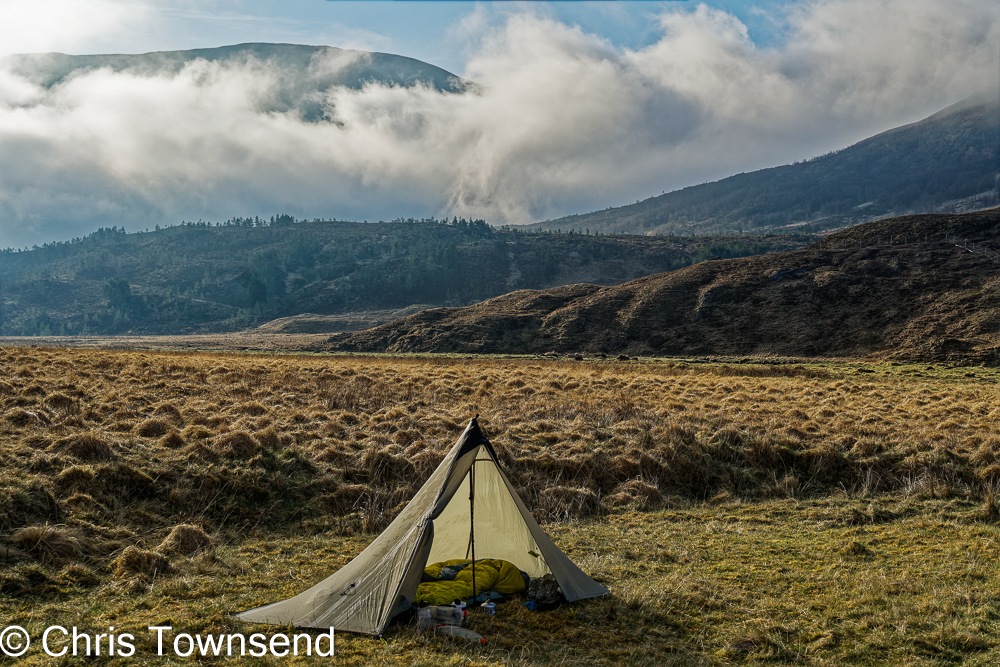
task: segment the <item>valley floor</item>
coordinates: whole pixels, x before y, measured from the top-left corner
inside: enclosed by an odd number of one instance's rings
[[[17,664],[52,665],[38,643],[46,628],[59,626],[96,634],[134,634],[137,655],[111,657],[110,664],[190,664],[194,658],[157,655],[151,625],[191,636],[286,631],[235,622],[231,613],[300,593],[359,554],[413,496],[475,412],[517,491],[559,546],[612,595],[536,613],[511,600],[492,619],[474,611],[468,625],[490,641],[475,648],[399,626],[379,639],[338,634],[335,664],[428,665],[679,665],[752,664],[867,665],[996,664],[1000,657],[1000,571],[998,564],[1000,464],[1000,368],[886,363],[780,363],[776,360],[596,360],[366,356],[2,347],[0,357],[0,620],[26,629],[34,642]],[[319,657],[248,660],[248,664],[329,664]],[[170,538],[182,526],[195,541],[186,546]]]
[[[392,627],[383,640],[344,633],[336,636],[336,664],[409,665],[687,665],[745,664],[870,665],[996,664],[1000,657],[1000,574],[995,557],[1000,528],[972,502],[916,496],[901,498],[853,498],[841,496],[809,501],[728,502],[652,512],[627,512],[600,519],[547,525],[552,538],[584,569],[611,589],[611,596],[569,604],[549,612],[529,612],[518,599],[503,603],[493,619],[474,609],[466,626],[488,638],[488,645],[474,648],[404,626]],[[235,611],[294,595],[344,564],[364,547],[370,536],[345,537],[320,533],[250,536],[217,546],[213,552],[176,562],[177,574],[136,589],[106,585],[97,594],[71,589],[55,596],[0,600],[0,613],[8,624],[20,625],[37,638],[49,625],[74,625],[93,634],[112,628],[135,635],[136,655],[111,664],[181,664],[187,661],[171,655],[173,636],[263,632],[269,635],[288,629],[242,624],[228,617]],[[165,657],[157,658],[155,636],[147,626],[168,626]],[[275,664],[330,664],[314,656],[271,660]],[[31,650],[20,664],[50,664],[48,657]]]
[[[211,350],[215,351],[300,352],[326,342],[330,334],[286,333],[260,332],[252,330],[243,332],[165,336],[48,336],[26,337],[10,336],[0,337],[0,347],[36,347],[126,350],[179,350],[192,351]]]

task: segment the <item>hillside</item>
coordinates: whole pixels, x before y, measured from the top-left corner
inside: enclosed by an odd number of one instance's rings
[[[429,310],[362,332],[331,337],[328,349],[351,351],[529,353],[592,351],[610,353],[676,355],[757,355],[837,357],[886,356],[899,359],[931,359],[1000,364],[1000,262],[1000,208],[973,214],[912,216],[869,223],[829,237],[807,249],[787,253],[700,263],[678,271],[650,276],[613,287],[579,284],[544,291],[520,290],[468,308]]]
[[[805,247],[817,237],[787,235],[699,238],[608,236],[532,233],[492,228],[483,221],[412,220],[370,224],[329,220],[299,221],[284,215],[267,220],[235,218],[220,226],[200,222],[130,234],[114,227],[65,243],[51,244],[25,252],[0,251],[0,335],[176,334],[232,331],[306,313],[322,316],[359,313],[356,317],[275,324],[274,331],[345,331],[385,321],[393,311],[414,305],[463,306],[519,289],[538,289],[579,282],[613,285],[642,276],[683,267],[710,256],[731,257]]]
[[[634,233],[731,233],[735,231],[756,231],[791,226],[804,226],[802,231],[832,230],[897,214],[970,211],[996,205],[1000,183],[1000,104],[996,98],[970,97],[919,122],[893,129],[831,154],[800,163],[751,172],[657,196],[631,205],[541,222],[531,228]]]
[[[374,81],[385,84],[403,86],[424,85],[444,92],[458,92],[473,84],[447,71],[419,60],[397,55],[340,49],[335,47],[261,43],[249,43],[222,47],[141,54],[69,55],[58,53],[20,54],[0,58],[0,69],[21,76],[38,85],[50,87],[63,83],[79,73],[102,69],[133,74],[137,76],[174,75],[197,61],[238,66],[254,64],[263,69],[271,68],[280,73],[278,94],[261,101],[272,112],[283,112],[295,109],[308,121],[320,121],[323,117],[324,93],[337,85],[359,90],[366,82]]]

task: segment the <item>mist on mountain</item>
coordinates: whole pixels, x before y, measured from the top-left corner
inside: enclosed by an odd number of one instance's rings
[[[460,79],[432,66],[403,58],[291,45],[253,45],[176,53],[72,58],[55,55],[8,59],[0,69],[0,246],[23,246],[81,236],[101,227],[124,226],[131,231],[198,218],[220,220],[278,210],[305,218],[391,219],[403,215],[483,218],[494,224],[524,223],[625,204],[670,190],[827,153],[933,112],[982,89],[994,90],[1000,26],[1000,6],[988,0],[860,2],[856,0],[825,0],[783,8],[784,38],[774,47],[758,48],[735,16],[703,5],[662,9],[652,20],[653,43],[638,49],[625,49],[533,10],[520,8],[463,27],[470,52]]]

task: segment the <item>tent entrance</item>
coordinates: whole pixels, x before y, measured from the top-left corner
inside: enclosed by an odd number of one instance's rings
[[[434,531],[433,543],[427,560],[428,564],[454,559],[483,558],[508,560],[533,578],[541,577],[550,571],[528,526],[525,522],[500,470],[492,458],[480,457],[477,450],[475,459],[468,461],[469,471],[447,505],[438,517],[433,519]]]
[[[493,463],[492,459],[487,459],[477,458],[472,463],[469,469],[469,478],[470,494],[469,498],[470,504],[470,528],[469,547],[467,548],[466,557],[475,560],[475,472],[477,463]]]

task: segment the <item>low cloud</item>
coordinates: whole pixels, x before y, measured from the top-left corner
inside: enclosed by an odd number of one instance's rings
[[[997,85],[1000,9],[993,0],[828,0],[793,6],[776,19],[786,26],[781,46],[760,50],[735,17],[704,5],[667,11],[658,17],[660,37],[648,47],[631,51],[532,11],[478,15],[456,27],[472,47],[464,76],[480,85],[461,93],[370,84],[359,90],[335,87],[320,95],[291,82],[274,63],[250,59],[227,63],[196,61],[172,72],[88,70],[49,88],[30,76],[0,71],[0,245],[20,246],[72,237],[102,226],[123,225],[131,231],[179,221],[286,212],[301,216],[376,220],[400,216],[453,215],[483,217],[495,224],[518,223],[618,204],[710,179],[817,155],[901,123],[913,121],[965,96]],[[340,62],[315,62],[313,74],[339,66]],[[305,107],[322,110],[318,120]]]

